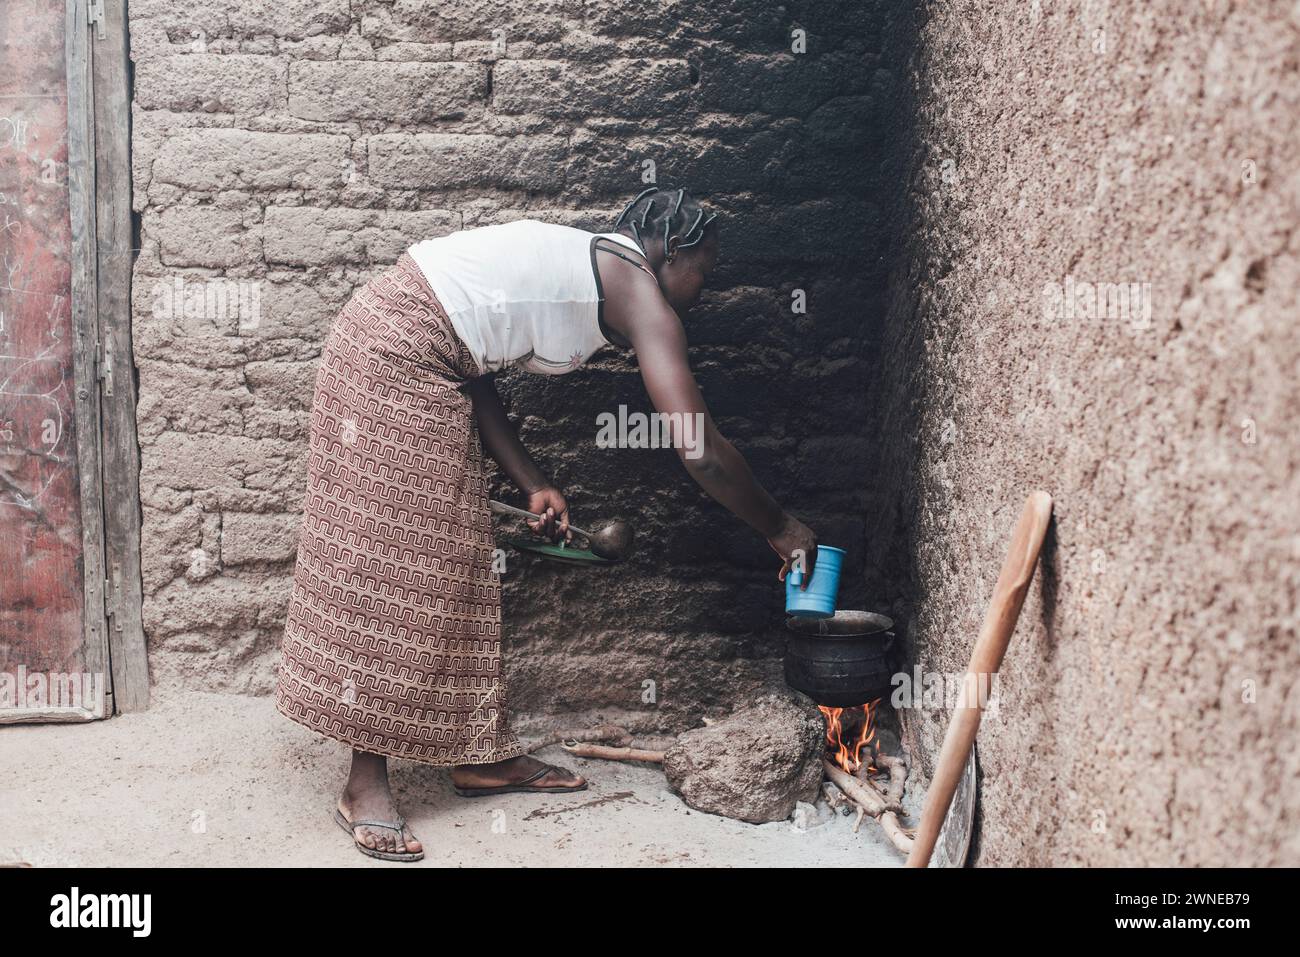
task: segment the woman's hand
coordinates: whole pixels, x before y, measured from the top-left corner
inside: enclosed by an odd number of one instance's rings
[[[769,544],[783,560],[783,566],[778,576],[780,581],[784,581],[791,567],[802,567],[805,572],[801,585],[801,590],[806,590],[812,578],[816,560],[817,542],[815,534],[804,524],[787,513],[783,517],[781,529],[777,534],[768,540]]]
[[[567,503],[562,493],[554,486],[547,486],[530,493],[528,499],[527,510],[542,516],[542,521],[528,520],[527,523],[534,533],[554,541],[561,540],[570,541],[573,535],[569,530],[569,515]]]

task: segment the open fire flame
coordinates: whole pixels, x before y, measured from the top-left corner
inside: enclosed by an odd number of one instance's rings
[[[845,708],[818,706],[826,721],[826,745],[827,757],[848,773],[852,774],[866,763],[870,766],[876,737],[875,712],[880,698],[859,707]]]

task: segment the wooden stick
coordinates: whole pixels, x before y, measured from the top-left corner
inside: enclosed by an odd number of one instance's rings
[[[950,721],[924,805],[915,843],[907,861],[907,867],[927,867],[940,831],[978,732],[985,700],[992,678],[1000,668],[1031,582],[1052,513],[1052,499],[1045,491],[1030,493],[1020,516],[973,651],[957,704]]]
[[[887,811],[878,818],[879,823],[886,834],[897,849],[905,855],[910,855],[914,847],[914,840],[905,833],[896,814],[891,811]]]
[[[568,742],[561,745],[564,750],[578,757],[595,758],[607,760],[636,761],[650,763],[663,763],[665,752],[629,747],[614,747],[591,743],[579,742]]]
[[[860,780],[856,777],[848,774],[831,762],[824,760],[826,772],[832,781],[824,787],[841,789],[857,807],[857,813],[852,827],[854,833],[858,833],[863,817],[869,814],[879,822],[886,835],[897,849],[904,854],[910,854],[914,844],[913,839],[906,834],[897,816],[906,780],[906,764],[902,760],[881,754],[877,758],[889,770],[890,780],[888,794],[882,796],[874,782]],[[853,789],[846,788],[839,775],[853,783]]]
[[[884,800],[890,805],[900,805],[905,791],[908,769],[906,761],[879,751],[873,760],[882,769],[888,771],[889,783],[883,794]],[[902,825],[897,814],[889,809],[876,818],[886,835],[897,849],[905,855],[910,854],[914,844],[913,836]],[[879,782],[869,781],[875,790],[880,790]]]
[[[852,808],[856,807],[833,782],[824,781],[822,785],[822,793],[828,805],[835,811],[842,814],[848,814],[852,812]]]
[[[899,758],[881,753],[876,760],[889,772],[889,784],[885,795],[887,803],[900,804],[904,795],[908,771],[906,762]]]
[[[822,759],[825,772],[832,782],[850,798],[865,809],[866,813],[876,817],[888,810],[902,810],[896,805],[891,806],[875,789],[858,780],[827,759]]]
[[[594,742],[613,743],[617,746],[631,746],[634,737],[623,727],[611,724],[605,724],[590,728],[569,730],[554,732],[528,746],[528,754],[546,747],[567,742]]]

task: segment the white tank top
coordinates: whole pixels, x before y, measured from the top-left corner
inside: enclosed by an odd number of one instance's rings
[[[567,226],[524,220],[463,231],[417,243],[408,251],[448,314],[453,326],[484,374],[515,365],[535,373],[558,375],[580,368],[594,353],[609,342],[601,327],[602,295],[595,267],[595,242],[603,237],[641,254],[634,240],[618,234],[595,234]]]

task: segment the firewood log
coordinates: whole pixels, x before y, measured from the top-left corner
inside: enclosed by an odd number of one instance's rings
[[[897,849],[905,855],[910,854],[914,843],[913,838],[907,835],[899,822],[897,815],[892,811],[886,811],[877,818],[883,830]]]
[[[822,794],[828,805],[835,811],[843,815],[851,814],[856,807],[833,782],[824,781],[822,785]]]
[[[863,807],[868,814],[875,817],[888,810],[900,811],[901,807],[889,804],[875,789],[863,783],[828,760],[823,759],[823,767],[829,779],[850,798]]]
[[[663,763],[665,752],[631,747],[617,747],[585,742],[567,742],[561,745],[565,751],[579,757],[594,758],[607,760],[636,761],[650,763]]]
[[[876,757],[880,766],[888,771],[889,777],[889,783],[886,793],[886,799],[888,803],[901,805],[905,790],[908,772],[907,764],[903,759],[882,753]]]
[[[625,729],[617,725],[605,724],[590,728],[564,730],[550,733],[539,740],[529,745],[527,749],[529,754],[546,747],[568,741],[587,742],[600,742],[623,747],[632,745],[632,735]]]

